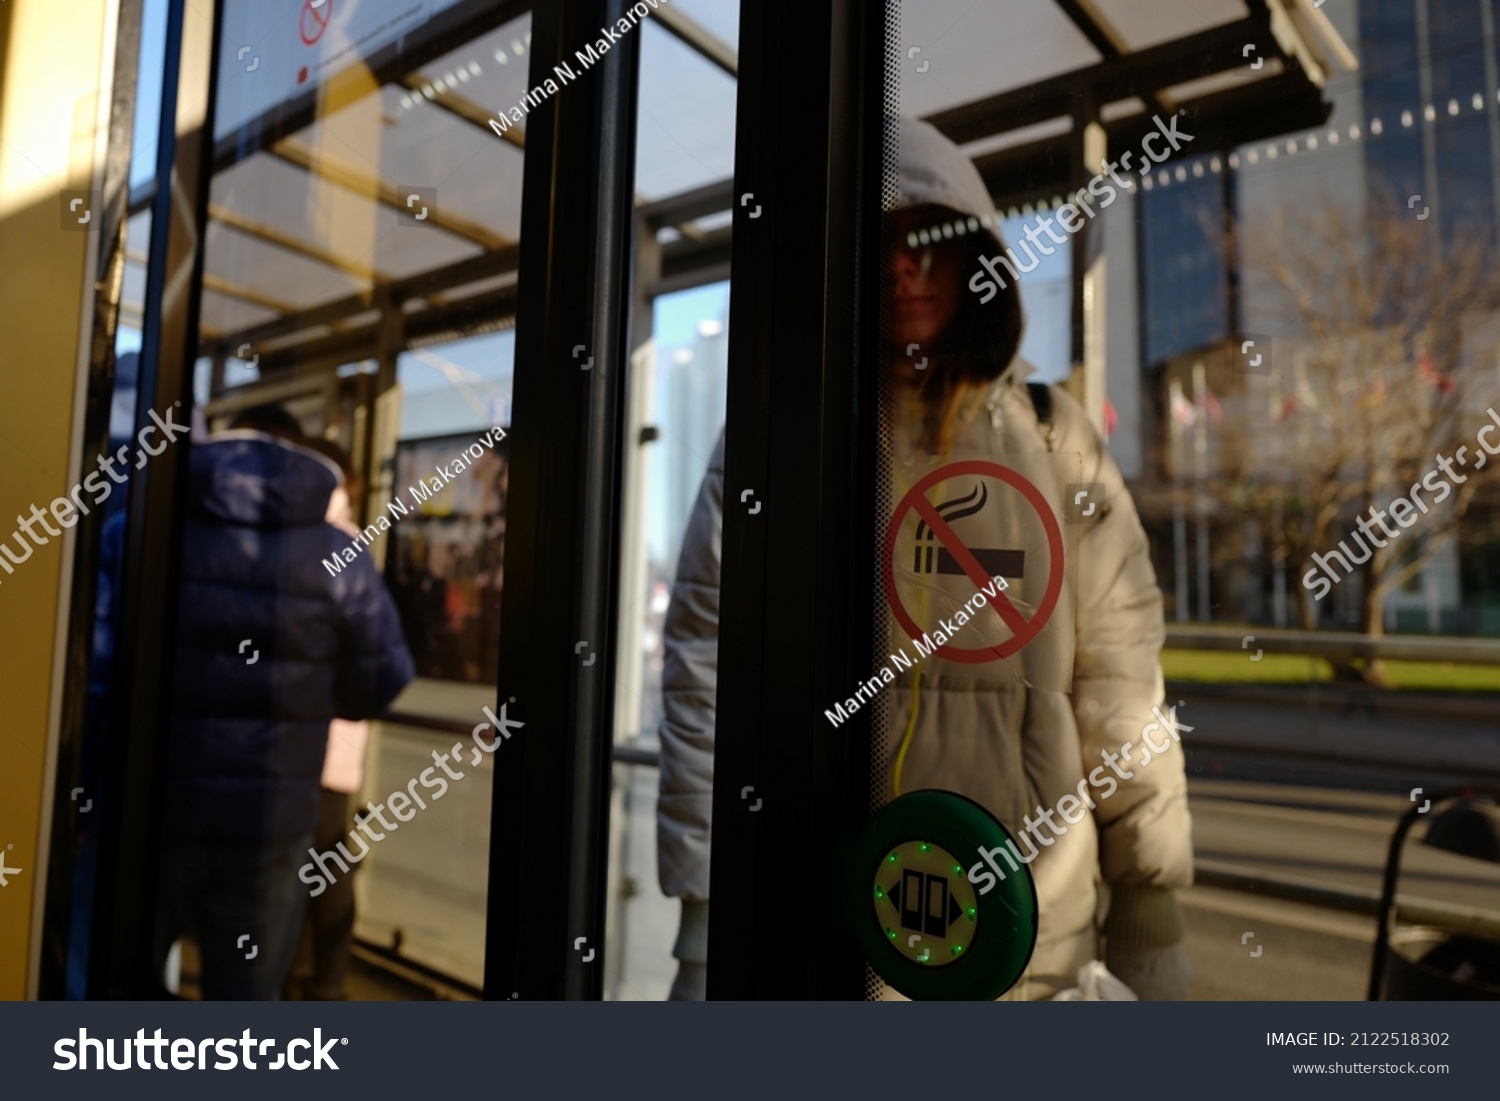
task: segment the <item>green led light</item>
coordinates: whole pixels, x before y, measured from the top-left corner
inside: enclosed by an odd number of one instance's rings
[[[888,862],[895,863],[897,860],[897,854],[893,852],[888,856]]]
[[[885,898],[884,893],[882,888],[876,885],[875,892],[875,897],[878,899]]]
[[[897,934],[895,930],[888,928],[886,931],[889,938],[893,940],[896,939]]]
[[[954,874],[962,876],[963,870],[960,865],[955,864],[953,868]]]
[[[967,911],[968,919],[972,922],[976,920],[976,908],[970,907]]]
[[[921,843],[919,846],[920,851],[924,853],[930,851],[930,846],[926,843]]]
[[[963,945],[955,945],[952,950],[952,955],[956,957],[960,955],[964,951]]]

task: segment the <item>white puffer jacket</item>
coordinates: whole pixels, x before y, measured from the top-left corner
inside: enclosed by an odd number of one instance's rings
[[[1068,526],[1064,590],[1046,632],[1009,661],[976,666],[929,658],[923,663],[916,720],[901,768],[901,792],[933,787],[964,794],[990,809],[1018,839],[1026,823],[1084,785],[1096,806],[1061,836],[1039,827],[1036,834],[1052,838],[1028,865],[1038,890],[1041,928],[1031,965],[1009,998],[1040,999],[1073,985],[1079,966],[1101,956],[1100,921],[1110,902],[1100,882],[1116,888],[1111,934],[1152,950],[1169,949],[1182,935],[1171,891],[1192,881],[1192,848],[1182,747],[1154,727],[1152,740],[1169,744],[1144,767],[1130,764],[1108,795],[1086,778],[1128,742],[1138,748],[1164,696],[1159,656],[1164,637],[1162,604],[1145,535],[1118,469],[1079,405],[1064,391],[1050,388],[1051,424],[1043,425],[1023,380],[1030,369],[1019,358],[961,417],[950,456],[922,456],[915,442],[921,431],[913,410],[896,410],[891,449],[895,488],[903,492],[926,468],[972,457],[1017,469],[1044,495],[1059,525],[1066,523],[1065,487],[1093,483],[1102,500],[1088,521]],[[708,888],[723,469],[722,433],[688,526],[666,623],[658,852],[662,890],[686,903],[678,959],[702,962]],[[902,120],[902,205],[935,203],[994,224],[990,199],[969,159],[928,125]],[[889,688],[886,728],[875,731],[883,752],[873,765],[889,774],[913,709],[913,672],[902,672]],[[1006,632],[986,609],[954,641],[956,646],[991,645]],[[970,545],[1015,546],[1027,538],[1007,515]],[[1029,615],[1035,590],[1018,586],[1010,596]],[[1025,567],[1036,577],[1047,563],[1033,549]],[[892,619],[889,631],[893,650],[909,637]]]

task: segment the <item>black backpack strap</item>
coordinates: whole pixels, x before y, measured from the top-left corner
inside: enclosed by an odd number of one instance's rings
[[[1040,424],[1045,427],[1050,425],[1052,420],[1053,405],[1050,387],[1044,383],[1027,382],[1026,386]]]

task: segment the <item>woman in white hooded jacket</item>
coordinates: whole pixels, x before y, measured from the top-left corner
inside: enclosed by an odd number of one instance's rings
[[[928,787],[958,792],[988,807],[1016,837],[1039,894],[1039,934],[1032,962],[1008,997],[1038,1000],[1074,984],[1079,967],[1099,957],[1143,999],[1185,998],[1190,981],[1175,890],[1192,883],[1192,849],[1182,750],[1153,710],[1164,703],[1159,655],[1164,635],[1162,604],[1145,536],[1118,469],[1079,405],[1063,390],[1025,384],[1030,368],[1018,357],[1023,319],[1014,279],[983,298],[981,258],[1003,252],[992,202],[975,167],[960,150],[926,123],[901,120],[900,199],[892,218],[885,330],[892,428],[883,441],[896,489],[904,492],[919,473],[959,458],[980,458],[1021,471],[1047,494],[1056,517],[1064,517],[1063,483],[1091,485],[1100,502],[1088,522],[1073,527],[1061,596],[1045,633],[1007,661],[980,665],[930,658],[892,683],[880,760],[895,795]],[[686,532],[666,623],[658,855],[663,892],[683,899],[673,998],[702,998],[706,981],[708,883],[723,467],[721,435]],[[991,645],[1008,630],[986,610],[957,645]],[[1015,545],[1016,516],[993,520],[992,546]],[[1068,825],[1041,826],[1040,820],[1065,806]],[[919,373],[905,350],[914,343],[928,362]],[[1017,244],[1014,263],[1025,272],[1029,245]],[[892,622],[894,645],[908,637]]]

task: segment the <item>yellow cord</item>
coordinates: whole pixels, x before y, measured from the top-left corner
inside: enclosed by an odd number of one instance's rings
[[[910,746],[917,722],[919,711],[920,687],[923,671],[918,668],[913,683],[913,692],[910,718],[895,758],[892,773],[893,798],[899,798],[901,791],[901,779],[905,756]]]
[[[911,710],[907,726],[897,750],[892,769],[892,783],[893,799],[901,796],[901,781],[905,758],[912,742],[920,711],[920,687],[924,670],[919,668],[916,673],[913,682]],[[979,393],[975,393],[962,423],[955,430],[955,434],[963,428],[978,410]],[[939,443],[939,458],[946,459],[951,449],[951,443]],[[918,599],[924,619],[927,605],[927,592],[921,592]]]

